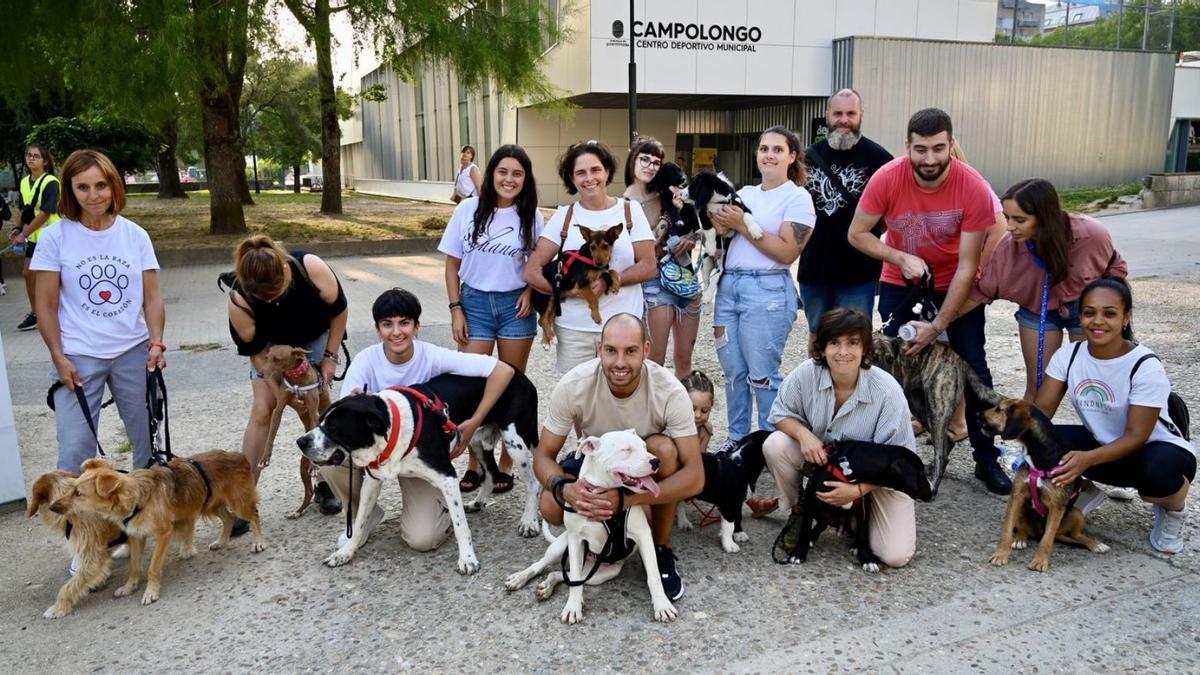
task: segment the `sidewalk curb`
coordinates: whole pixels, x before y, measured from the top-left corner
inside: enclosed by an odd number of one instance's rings
[[[356,241],[311,242],[300,245],[303,250],[328,258],[429,253],[436,252],[441,237],[412,237],[414,238]],[[228,264],[232,268],[232,247],[198,246],[193,248],[156,250],[156,255],[162,269],[211,264]],[[6,255],[0,259],[0,269],[5,277],[21,277],[22,256]]]

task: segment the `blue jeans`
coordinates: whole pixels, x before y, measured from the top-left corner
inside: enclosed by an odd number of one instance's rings
[[[726,270],[720,277],[714,312],[714,328],[725,327],[725,335],[715,340],[718,359],[724,373],[727,405],[728,437],[736,440],[750,434],[753,408],[757,402],[759,429],[773,430],[767,419],[783,378],[781,371],[782,355],[798,310],[798,298],[788,270]]]
[[[841,307],[860,309],[869,319],[874,309],[877,280],[862,284],[850,286],[800,285],[800,294],[810,333],[815,333],[821,316],[828,310]]]
[[[968,363],[985,385],[992,387],[992,378],[986,362],[985,306],[981,305],[955,320],[946,330],[951,348]],[[992,436],[982,430],[982,413],[986,407],[967,386],[964,392],[968,433],[976,462],[994,461],[999,455]],[[881,282],[879,286],[879,314],[885,323],[894,312],[894,319],[883,331],[885,335],[896,337],[899,327],[910,321],[918,319],[911,313],[911,307],[902,307],[909,291],[906,287]],[[934,292],[933,296],[939,308],[945,299],[946,292]]]

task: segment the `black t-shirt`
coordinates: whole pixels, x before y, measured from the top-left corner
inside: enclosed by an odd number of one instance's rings
[[[847,234],[861,195],[872,175],[892,158],[889,152],[875,142],[863,137],[848,151],[835,151],[823,140],[809,147],[805,159],[809,177],[806,187],[812,198],[817,217],[815,225],[802,254],[797,281],[803,284],[833,286],[860,285],[880,278],[882,263],[858,251],[848,242]],[[847,199],[817,162],[810,157],[817,153],[828,168],[836,174],[854,199]],[[881,223],[876,233],[883,232]]]

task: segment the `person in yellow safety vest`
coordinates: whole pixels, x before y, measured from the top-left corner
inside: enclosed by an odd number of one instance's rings
[[[59,220],[57,209],[59,193],[59,181],[53,173],[52,157],[46,147],[34,144],[26,147],[24,161],[29,172],[20,182],[19,225],[9,236],[12,244],[25,244],[23,274],[31,310],[18,326],[18,330],[27,331],[37,328],[37,318],[33,309],[34,277],[29,267],[36,244],[45,227]]]

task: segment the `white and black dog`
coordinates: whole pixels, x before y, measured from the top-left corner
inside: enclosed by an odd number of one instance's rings
[[[756,240],[761,239],[764,233],[748,206],[739,197],[731,181],[722,173],[701,172],[692,178],[688,184],[684,201],[693,205],[700,220],[703,246],[699,267],[705,286],[704,301],[710,304],[717,290],[720,275],[723,271],[724,261],[730,235],[718,236],[710,217],[725,205],[733,205],[743,210],[743,221],[751,237]]]
[[[757,481],[765,467],[763,444],[771,431],[759,430],[745,437],[729,450],[715,453],[702,453],[705,478],[704,488],[694,499],[716,505],[721,517],[720,537],[722,549],[727,553],[737,553],[740,549],[738,542],[747,542],[749,538],[742,528],[742,507],[745,500],[752,495]],[[691,530],[693,526],[681,504],[677,509],[676,524],[680,530]]]
[[[374,508],[384,479],[411,477],[423,479],[440,490],[451,519],[459,550],[458,571],[470,575],[479,569],[464,512],[480,510],[492,493],[493,478],[498,472],[491,449],[500,438],[528,484],[525,505],[518,531],[523,536],[535,536],[539,530],[537,507],[540,485],[533,474],[531,456],[537,441],[537,390],[524,374],[518,370],[473,437],[469,446],[487,472],[475,501],[464,507],[458,478],[449,455],[459,436],[447,432],[446,414],[456,425],[473,415],[484,392],[486,378],[443,375],[411,388],[350,396],[334,402],[323,415],[318,426],[296,440],[305,457],[320,465],[340,465],[349,457],[355,467],[369,467],[369,477],[362,482],[351,539],[325,561],[328,566],[347,564],[365,541],[367,518]]]
[[[551,572],[538,586],[536,593],[539,600],[548,599],[561,582],[570,586],[568,599],[560,618],[564,623],[573,624],[582,620],[582,586],[600,584],[618,575],[626,559],[637,549],[645,569],[656,621],[670,622],[676,618],[677,611],[665,593],[658,567],[650,525],[644,508],[625,508],[607,522],[595,522],[571,511],[564,513],[564,532],[555,539],[543,523],[544,533],[550,544],[544,556],[527,568],[508,577],[505,585],[510,592],[519,589],[548,567],[561,563],[561,571]],[[600,437],[589,437],[581,441],[576,451],[583,459],[578,478],[599,487],[658,494],[658,487],[652,476],[658,468],[658,459],[649,453],[643,440],[631,429],[606,433]]]

